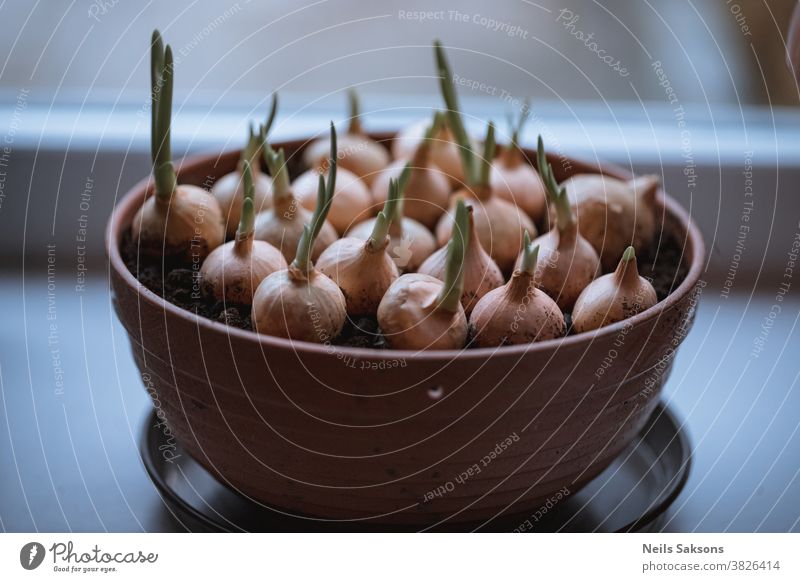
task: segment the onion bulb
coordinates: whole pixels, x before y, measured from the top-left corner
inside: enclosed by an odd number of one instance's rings
[[[483,248],[475,232],[473,213],[473,208],[468,206],[468,225],[469,233],[464,262],[464,281],[461,302],[467,316],[470,315],[476,303],[488,292],[504,284],[503,274],[497,265]],[[447,251],[446,247],[442,247],[434,253],[423,263],[418,272],[444,280],[446,271]]]
[[[447,105],[447,113],[450,124],[459,143],[466,185],[451,198],[451,208],[460,200],[475,201],[474,208],[475,231],[483,246],[504,273],[511,271],[521,245],[523,234],[526,230],[535,236],[536,228],[531,219],[511,203],[495,195],[489,180],[495,146],[493,123],[489,123],[482,158],[473,151],[462,122],[457,97],[453,87],[453,77],[441,45],[437,40],[435,50],[442,94]],[[451,213],[445,213],[435,229],[439,245],[444,245],[450,236],[453,222]]]
[[[596,174],[580,174],[572,177],[562,184],[566,189],[580,232],[592,245],[600,256],[604,270],[609,271],[614,268],[627,246],[632,245],[639,253],[653,242],[656,229],[656,195],[660,182],[657,176],[642,176],[626,182],[615,178]]]
[[[359,100],[356,91],[352,88],[349,92],[350,112],[350,119],[347,133],[339,138],[338,152],[340,169],[347,169],[363,180],[366,185],[371,185],[378,174],[382,170],[390,163],[389,154],[384,147],[366,135],[361,125]],[[330,146],[329,140],[321,139],[310,144],[304,151],[303,160],[309,168],[321,170],[327,160],[327,152]]]
[[[600,274],[600,259],[593,247],[579,232],[564,188],[559,188],[550,165],[546,159],[542,140],[539,136],[538,145],[538,165],[556,214],[556,221],[550,231],[533,241],[539,248],[539,252],[535,277],[537,286],[553,298],[561,309],[566,312],[570,312],[582,290]]]
[[[438,168],[447,179],[448,183],[451,188],[464,186],[464,175],[461,160],[460,148],[453,132],[448,125],[447,119],[442,112],[435,112],[442,116],[441,123],[433,134],[429,154],[430,161],[434,167]],[[392,155],[397,160],[411,160],[415,155],[420,145],[425,139],[429,129],[429,121],[421,120],[408,126],[397,134],[392,142]],[[475,148],[476,142],[470,137],[470,142]]]
[[[152,42],[151,69],[152,104],[151,111],[151,151],[155,186],[153,195],[146,199],[134,218],[131,227],[133,239],[137,242],[140,252],[147,256],[156,258],[175,259],[199,267],[201,262],[211,251],[224,242],[225,232],[223,216],[217,200],[202,188],[190,185],[178,185],[176,173],[171,158],[170,132],[174,66],[171,47],[167,45],[165,50],[159,31],[154,31]]]
[[[293,259],[299,242],[304,232],[305,225],[311,221],[312,213],[301,205],[289,182],[288,169],[283,148],[276,153],[265,143],[264,156],[273,178],[273,199],[271,208],[257,215],[255,223],[255,238],[269,243],[279,249],[288,263]],[[338,237],[336,229],[324,219],[321,224],[312,249],[311,259],[316,260],[325,248],[334,242]]]
[[[334,127],[331,123],[331,155],[327,185],[323,176],[319,175],[317,209],[304,229],[298,245],[295,258],[287,269],[274,272],[262,281],[253,297],[252,318],[255,329],[260,333],[297,340],[328,344],[340,334],[347,318],[345,299],[337,284],[314,267],[311,257],[315,239],[321,230],[332,201],[336,177],[336,139]]]
[[[488,181],[489,162],[494,145],[494,127],[490,122],[487,133],[481,175],[473,181],[471,185],[460,190],[451,197],[451,210],[441,217],[436,228],[436,234],[439,245],[444,245],[450,235],[453,223],[452,208],[460,200],[473,206],[473,215],[476,235],[482,246],[490,255],[503,272],[507,273],[511,271],[521,246],[524,231],[536,234],[536,227],[529,217],[513,204],[495,195]]]
[[[432,229],[447,208],[451,190],[449,181],[446,174],[432,162],[432,151],[435,146],[435,136],[444,121],[444,115],[437,111],[433,122],[409,159],[398,159],[383,170],[372,185],[373,200],[377,203],[382,203],[387,197],[389,180],[398,177],[408,165],[411,173],[407,180],[403,194],[403,210],[405,215]]]
[[[366,240],[350,236],[338,240],[324,251],[317,262],[318,269],[338,284],[346,300],[347,312],[350,316],[373,315],[387,290],[399,275],[398,268],[386,248],[390,245],[389,227],[396,218],[396,211],[399,201],[399,190],[397,182],[392,180],[390,184],[390,194],[383,209],[375,219],[371,233]]]
[[[243,160],[243,171],[244,187],[240,223],[234,239],[214,249],[204,261],[200,271],[203,292],[214,299],[228,302],[251,305],[254,292],[263,279],[272,273],[287,268],[287,263],[280,251],[267,242],[254,240],[254,204],[255,186],[249,160]]]
[[[586,287],[577,300],[572,314],[573,328],[576,332],[590,331],[631,317],[657,304],[657,295],[651,283],[639,275],[634,247],[630,246],[625,251],[615,271],[600,277]]]
[[[463,202],[458,202],[456,209],[456,227],[453,231],[453,237],[449,243],[446,274],[444,282],[431,276],[417,273],[401,275],[389,288],[381,301],[377,311],[378,322],[387,343],[391,348],[415,350],[462,349],[466,343],[468,327],[467,318],[461,304],[464,275],[464,257],[469,235],[467,211]]]
[[[529,108],[526,102],[518,122],[513,128],[510,142],[493,161],[489,181],[492,189],[498,197],[513,203],[527,214],[533,221],[538,223],[544,216],[547,205],[546,200],[545,186],[540,176],[527,160],[519,144],[519,138],[522,127],[528,116]]]
[[[248,140],[238,163],[236,171],[224,175],[214,183],[211,192],[217,200],[226,220],[226,233],[228,237],[233,237],[236,233],[240,221],[244,197],[243,192],[243,166],[245,162],[249,162],[255,187],[253,203],[257,213],[270,208],[272,184],[270,178],[261,172],[261,161],[263,145],[273,122],[277,108],[277,95],[273,94],[272,105],[269,116],[265,124],[260,124],[256,132],[250,125]]]
[[[375,214],[371,193],[362,180],[354,174],[344,169],[339,169],[337,173],[337,180],[335,196],[327,219],[340,235],[344,235],[352,226]],[[292,186],[296,197],[305,208],[311,211],[315,209],[317,199],[316,192],[319,172],[315,170],[308,170],[296,178]]]
[[[409,272],[416,272],[422,263],[436,250],[437,244],[433,234],[422,224],[404,215],[406,205],[405,190],[413,172],[407,165],[397,180],[398,195],[399,199],[395,207],[395,215],[389,227],[388,233],[390,238],[388,251],[394,262],[400,271]],[[347,235],[367,241],[370,236],[378,219],[370,219],[356,225]],[[389,185],[391,190],[392,179]]]
[[[535,273],[538,256],[539,247],[531,244],[529,234],[525,233],[520,269],[514,271],[508,283],[487,293],[476,305],[470,318],[470,327],[475,347],[489,347],[518,344],[524,344],[561,337],[565,334],[566,328],[563,314],[556,303],[544,292],[536,287]]]

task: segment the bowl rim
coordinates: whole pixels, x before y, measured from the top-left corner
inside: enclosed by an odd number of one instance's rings
[[[689,269],[681,283],[665,298],[652,307],[630,318],[588,332],[526,344],[454,350],[425,350],[421,351],[389,349],[384,350],[338,345],[329,345],[277,337],[229,326],[186,310],[164,299],[143,285],[129,270],[122,259],[119,247],[122,235],[133,219],[140,199],[151,183],[149,175],[134,185],[113,207],[105,233],[105,244],[110,266],[126,285],[134,289],[139,299],[171,315],[191,321],[201,331],[224,334],[242,341],[257,342],[264,348],[337,357],[349,356],[359,360],[453,361],[478,360],[501,356],[518,357],[529,353],[545,353],[554,348],[568,348],[618,334],[626,328],[636,327],[660,316],[690,293],[700,279],[705,255],[705,246],[699,229],[686,210],[663,190],[659,189],[658,198],[668,214],[679,221],[685,232],[682,256],[689,261]],[[630,180],[634,175],[622,167],[605,162],[591,162],[570,156],[569,161],[589,169],[586,173],[599,173],[624,180]],[[236,155],[236,150],[227,152],[188,155],[178,161],[179,175],[199,166],[216,165],[223,157]],[[308,140],[287,140],[276,145],[284,147],[293,144],[305,144]],[[525,147],[524,152],[531,159],[535,159],[534,153]],[[687,243],[690,247],[690,256],[686,257]],[[375,134],[376,138],[384,138],[384,134]]]

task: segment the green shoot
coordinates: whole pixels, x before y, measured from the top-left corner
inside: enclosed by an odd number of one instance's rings
[[[248,130],[248,138],[245,147],[242,151],[240,159],[240,164],[247,162],[253,167],[251,169],[256,168],[258,159],[266,136],[263,125],[259,124],[258,130],[256,131],[251,123]]]
[[[159,32],[155,29],[152,39],[151,70],[152,93],[151,98],[151,151],[155,183],[155,191],[160,200],[169,200],[177,184],[177,178],[171,159],[171,115],[173,92],[173,79],[174,67],[172,49],[168,44],[165,49]]]
[[[432,122],[428,127],[423,138],[417,147],[413,157],[413,164],[417,167],[422,167],[426,165],[430,151],[435,142],[440,131],[445,123],[445,114],[439,111],[435,111]]]
[[[254,232],[255,213],[254,212],[254,200],[255,190],[251,166],[249,161],[245,160],[243,166],[243,179],[244,183],[243,196],[243,205],[239,225],[236,234],[237,241],[251,237]]]
[[[521,271],[528,274],[534,274],[538,261],[539,245],[534,245],[530,238],[529,232],[525,230],[522,251],[522,258],[520,268]]]
[[[525,123],[528,119],[530,115],[530,100],[526,99],[524,102],[520,112],[519,118],[515,125],[512,116],[509,116],[508,122],[511,135],[510,148],[516,150],[521,150],[519,143],[520,134]]]
[[[348,133],[353,134],[362,134],[363,130],[360,118],[360,103],[358,95],[354,88],[350,88],[348,92],[349,114],[350,116],[348,129]]]
[[[330,140],[331,146],[327,184],[324,177],[320,173],[319,180],[317,202],[316,207],[312,215],[310,223],[305,225],[292,266],[296,268],[307,275],[312,268],[311,254],[315,241],[325,221],[333,199],[335,188],[338,150],[335,127],[331,121],[331,136]]]
[[[459,147],[465,179],[468,185],[476,185],[475,165],[474,154],[468,135],[462,121],[457,95],[454,88],[453,76],[440,41],[436,40],[434,46],[441,91],[447,108],[446,114],[449,125]]]
[[[163,62],[164,50],[162,38],[158,30],[154,30],[152,35],[151,48],[151,161],[155,166],[158,149],[157,130],[157,102],[160,91],[161,79],[163,68]]]
[[[274,122],[276,116],[278,104],[278,97],[277,93],[273,93],[271,101],[271,105],[267,120],[263,126],[265,135],[268,135]]]
[[[252,171],[257,172],[260,166],[259,159],[265,142],[275,118],[277,109],[277,94],[273,93],[271,108],[265,123],[259,124],[257,133],[251,124],[249,128],[249,133],[248,140],[242,154],[240,162],[249,161]]]
[[[622,257],[621,262],[626,263],[636,259],[635,250],[633,246],[628,246],[624,252]]]
[[[480,171],[479,178],[477,183],[481,185],[488,185],[489,181],[496,147],[494,123],[490,121],[488,125],[486,139],[485,137],[483,156],[480,161]]]
[[[425,134],[424,139],[424,143],[428,143],[436,137],[444,125],[445,123],[445,116],[447,115],[440,111],[435,111],[432,122],[428,127]]]
[[[633,246],[628,246],[624,252],[622,257],[615,271],[616,278],[621,281],[627,281],[631,283],[635,282],[639,276],[635,250]]]
[[[559,186],[556,180],[551,166],[546,158],[543,141],[540,135],[537,141],[537,163],[540,175],[546,188],[547,195],[553,203],[556,209],[557,221],[557,227],[560,233],[574,225],[574,220],[572,211],[565,188]]]
[[[466,206],[462,200],[458,200],[455,213],[455,219],[452,231],[452,237],[448,244],[444,284],[437,300],[438,308],[450,312],[457,311],[463,291],[464,281],[464,260],[469,242],[469,214]]]
[[[290,180],[283,147],[277,153],[265,142],[264,153],[264,158],[273,180],[273,198],[276,203],[287,201],[291,195]]]
[[[411,163],[412,162],[408,162],[405,166],[397,180],[398,186],[398,198],[402,199],[404,191],[412,170]]]
[[[375,251],[383,247],[392,222],[396,220],[400,202],[400,190],[398,181],[394,179],[390,179],[388,196],[382,211],[377,215],[372,232],[366,244],[369,250]]]
[[[395,237],[402,238],[403,230],[403,215],[404,217],[403,207],[405,199],[404,194],[406,185],[411,174],[413,161],[409,161],[404,167],[401,173],[397,179],[397,200],[389,230],[390,236]]]

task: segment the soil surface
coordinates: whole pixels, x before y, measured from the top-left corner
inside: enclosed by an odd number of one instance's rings
[[[122,257],[130,272],[148,289],[175,305],[212,320],[245,330],[253,331],[249,306],[227,303],[204,297],[196,291],[198,287],[196,273],[182,265],[171,264],[139,255],[129,232],[125,233],[121,246]],[[682,249],[673,238],[665,238],[659,248],[653,248],[639,256],[638,265],[641,276],[651,279],[660,302],[685,278],[687,271],[686,265],[681,263]],[[348,321],[342,333],[334,343],[338,345],[379,349],[387,348],[375,317],[364,317]],[[568,335],[571,331],[571,317],[567,314]]]

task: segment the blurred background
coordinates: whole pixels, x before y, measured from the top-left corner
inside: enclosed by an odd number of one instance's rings
[[[187,104],[209,107],[236,103],[250,105],[273,90],[318,96],[363,83],[365,93],[414,95],[432,93],[430,43],[436,36],[466,52],[453,55],[454,68],[519,97],[575,101],[663,101],[664,93],[650,67],[657,59],[674,78],[671,83],[683,102],[742,105],[797,105],[798,91],[783,62],[786,27],[793,7],[792,0],[748,1],[705,0],[662,2],[611,0],[600,2],[509,1],[488,3],[471,0],[459,2],[325,0],[313,2],[222,2],[207,0],[165,3],[100,0],[93,2],[37,2],[4,4],[2,54],[7,55],[2,71],[3,88],[27,87],[42,103],[141,104],[148,77],[147,41],[153,28],[158,26],[177,53],[179,92]],[[597,66],[598,57],[574,35],[580,30],[630,73],[622,79]]]
[[[542,133],[549,148],[577,157],[611,161],[638,173],[655,172],[701,227],[709,249],[696,328],[683,345],[665,398],[686,421],[696,446],[693,475],[666,528],[674,530],[786,530],[798,528],[800,458],[797,324],[800,311],[793,245],[800,234],[800,117],[798,88],[784,57],[794,0],[573,0],[567,4],[551,0],[358,2],[354,0],[133,2],[126,0],[0,2],[0,484],[0,528],[10,530],[145,530],[174,528],[141,467],[136,446],[137,430],[148,403],[111,306],[103,246],[104,227],[117,199],[149,172],[149,41],[156,26],[176,52],[176,87],[173,141],[174,154],[240,148],[249,121],[264,118],[272,91],[280,93],[281,107],[273,138],[307,137],[346,117],[345,91],[353,85],[360,91],[367,128],[395,129],[441,106],[430,43],[438,37],[448,49],[465,111],[475,127],[490,118],[501,123],[529,97],[534,114],[523,138],[530,145]],[[788,280],[791,288],[777,317],[772,315],[779,286]],[[753,341],[769,329],[766,351],[753,357]],[[86,289],[78,290],[79,267],[87,278]]]
[[[581,0],[565,6],[553,1],[448,2],[323,0],[312,2],[209,2],[134,3],[117,0],[2,4],[0,108],[13,149],[14,170],[5,180],[0,217],[8,225],[0,231],[0,261],[19,267],[21,240],[27,232],[26,256],[44,255],[37,241],[49,237],[64,244],[74,234],[60,229],[80,217],[79,199],[88,175],[93,179],[92,227],[89,231],[89,261],[101,256],[101,224],[116,198],[147,171],[149,38],[154,27],[160,28],[176,54],[175,153],[239,148],[249,122],[264,116],[272,91],[280,92],[281,108],[274,138],[307,136],[346,116],[344,91],[353,85],[361,93],[367,127],[392,129],[441,107],[430,44],[437,37],[448,47],[465,109],[476,126],[490,117],[501,123],[529,97],[535,113],[524,137],[529,144],[541,133],[550,147],[579,157],[613,161],[634,170],[662,172],[668,190],[689,206],[711,237],[712,246],[728,255],[735,250],[735,237],[718,236],[720,225],[739,222],[740,204],[723,204],[744,166],[781,168],[780,175],[768,170],[759,182],[762,204],[779,204],[776,182],[792,180],[800,155],[796,138],[798,91],[784,54],[793,1],[682,0],[665,3]],[[771,213],[759,212],[758,219],[770,220],[747,243],[757,250],[743,272],[781,271],[781,261],[762,264],[772,226]],[[40,221],[25,220],[26,192],[37,196]],[[782,228],[791,228],[790,213],[774,214]]]

